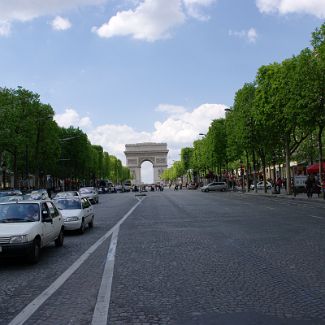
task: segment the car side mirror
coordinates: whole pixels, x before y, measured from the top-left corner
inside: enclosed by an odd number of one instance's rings
[[[53,222],[51,216],[49,216],[48,211],[44,210],[42,212],[42,221],[45,222],[51,223]]]

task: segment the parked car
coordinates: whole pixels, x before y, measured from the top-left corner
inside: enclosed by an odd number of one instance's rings
[[[78,197],[74,197],[70,196],[71,197],[63,197],[55,198],[54,201],[56,205],[61,212],[63,216],[64,220],[64,230],[79,230],[80,234],[84,234],[87,224],[89,228],[92,228],[94,224],[94,209],[87,197],[82,198]]]
[[[225,182],[214,182],[200,188],[202,192],[217,191],[226,191],[227,189],[227,183]]]
[[[192,190],[196,190],[198,187],[198,185],[194,183],[190,183],[189,185],[188,183],[187,189]]]
[[[111,192],[111,188],[113,187],[113,183],[109,180],[100,180],[99,183],[98,193],[101,194],[105,194]]]
[[[41,248],[49,244],[54,241],[56,246],[62,246],[64,239],[64,228],[63,217],[52,201],[48,200],[31,200],[29,201],[21,201],[0,203],[0,256],[14,255],[27,257],[28,261],[35,263],[39,261]]]
[[[92,204],[96,204],[99,203],[99,197],[97,189],[94,187],[83,187],[79,189],[79,194],[80,192],[81,197],[85,197],[89,199],[89,200]]]
[[[257,190],[265,189],[264,188],[264,181],[261,181],[257,182],[257,186],[256,184]],[[266,181],[266,185],[267,189],[271,189],[272,188],[272,184],[270,182]],[[251,184],[250,189],[253,190],[254,190],[254,184]]]
[[[55,198],[55,199],[59,198],[76,197],[81,197],[80,193],[77,191],[62,191],[64,192],[60,192],[56,193]]]
[[[3,191],[0,191],[0,202],[17,201],[23,200],[23,196],[21,191],[17,190],[7,190]]]
[[[120,193],[124,192],[124,187],[122,185],[118,184],[119,185],[115,185],[115,190],[116,192],[120,192]]]
[[[25,197],[24,195],[24,199],[39,200],[43,200],[50,199],[48,193],[46,189],[39,189],[37,190],[33,190],[31,193],[27,193]]]

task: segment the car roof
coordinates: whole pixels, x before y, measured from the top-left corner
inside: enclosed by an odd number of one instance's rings
[[[52,202],[52,200],[48,199],[45,199],[41,200],[20,200],[14,201],[16,200],[4,202],[0,202],[1,205],[8,204],[32,204],[32,203],[36,204],[40,204],[44,202]]]

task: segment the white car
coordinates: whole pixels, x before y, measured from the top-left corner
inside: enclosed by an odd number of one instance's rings
[[[62,198],[71,197],[80,197],[80,193],[77,191],[62,191],[64,192],[60,192],[56,193],[55,198],[56,199],[60,197],[60,198],[64,197]]]
[[[82,198],[76,197],[68,197],[64,198],[60,197],[54,200],[55,204],[61,212],[63,216],[64,220],[64,230],[78,230],[82,234],[84,234],[87,224],[89,228],[92,228],[94,224],[94,211],[93,207],[90,202],[86,197]]]
[[[259,181],[256,186],[258,190],[264,189],[264,183],[263,181]],[[271,183],[267,181],[266,184],[267,189],[271,189],[272,188],[272,184]],[[251,184],[250,189],[253,190],[254,190],[254,184]]]
[[[62,246],[64,239],[64,228],[63,217],[52,201],[48,200],[39,200],[31,201],[23,201],[0,203],[0,256],[15,255],[27,257],[30,262],[35,263],[39,261],[41,248],[53,242],[58,246]]]
[[[93,187],[83,187],[79,189],[79,194],[80,192],[81,197],[85,197],[88,198],[91,203],[94,204],[99,202],[99,195],[97,189]]]

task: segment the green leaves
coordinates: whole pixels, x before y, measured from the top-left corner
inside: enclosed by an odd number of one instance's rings
[[[103,152],[103,148],[100,146],[91,145],[87,135],[81,130],[77,128],[60,128],[53,119],[54,111],[50,105],[41,103],[39,95],[20,87],[17,89],[0,88],[0,122],[3,127],[0,130],[0,153],[6,158],[6,162],[8,169],[14,172],[16,187],[20,178],[26,179],[28,174],[33,174],[37,179],[39,175],[45,175],[49,174],[55,177],[66,178],[78,178],[88,181],[95,178],[103,178],[111,175],[109,154]],[[129,174],[128,169],[123,169],[120,161],[119,166],[119,171],[121,176],[128,178]]]

